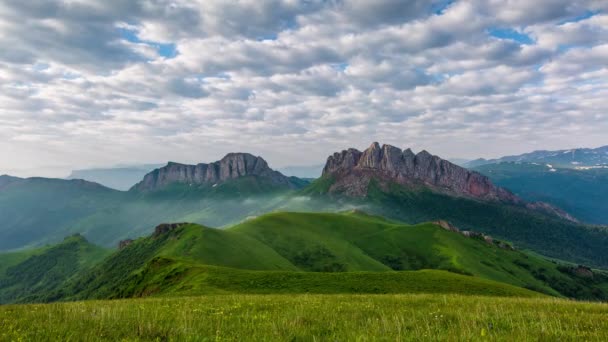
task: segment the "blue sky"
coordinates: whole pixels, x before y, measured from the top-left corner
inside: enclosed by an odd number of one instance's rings
[[[162,163],[170,160],[190,163],[215,161],[228,152],[243,151],[263,156],[273,166],[322,164],[329,154],[349,147],[364,148],[374,140],[418,151],[424,149],[446,158],[494,157],[536,150],[608,145],[608,5],[607,1],[525,0],[412,1],[390,0],[240,0],[233,2],[210,0],[100,1],[82,1],[0,2],[0,45],[12,48],[0,50],[0,135],[0,174],[66,176],[70,170],[119,164]]]

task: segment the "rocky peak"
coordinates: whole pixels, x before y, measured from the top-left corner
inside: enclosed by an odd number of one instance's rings
[[[153,232],[152,237],[158,237],[164,234],[166,234],[174,230],[183,226],[188,225],[188,223],[162,223],[155,227],[154,234]]]
[[[324,176],[335,176],[337,182],[332,186],[333,190],[344,192],[351,195],[365,195],[367,190],[367,184],[372,177],[388,180],[405,185],[424,185],[443,192],[477,198],[501,200],[511,202],[521,202],[521,200],[508,191],[492,184],[488,178],[478,173],[465,169],[431,154],[424,150],[415,155],[410,149],[402,150],[392,145],[381,145],[375,141],[369,148],[362,152],[352,148],[332,155],[328,159],[323,172]]]
[[[152,191],[157,190],[174,183],[180,183],[192,185],[207,185],[212,186],[229,180],[247,176],[255,176],[262,177],[269,181],[271,184],[293,188],[294,186],[289,178],[276,171],[272,170],[263,158],[246,153],[229,153],[220,160],[209,164],[202,163],[195,165],[189,165],[170,162],[165,166],[155,170],[147,174],[142,181],[135,185],[131,190],[142,191]]]

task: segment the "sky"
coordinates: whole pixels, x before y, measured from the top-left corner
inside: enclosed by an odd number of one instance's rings
[[[446,158],[494,157],[543,149],[608,146],[608,0],[472,0],[468,1],[372,0],[171,0],[91,0],[39,1],[7,0],[0,3],[0,172],[21,176],[66,176],[71,169],[127,164],[177,162],[192,163],[216,161],[229,152],[247,152],[263,156],[273,167],[322,164],[331,153],[351,147],[366,148],[372,140],[418,151],[424,149]]]

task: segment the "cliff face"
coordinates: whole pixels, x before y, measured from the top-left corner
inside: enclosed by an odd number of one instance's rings
[[[198,185],[212,185],[246,176],[255,176],[264,178],[267,181],[274,185],[283,186],[290,188],[294,187],[289,178],[276,171],[272,170],[264,159],[247,153],[230,153],[220,160],[209,164],[186,165],[170,162],[165,166],[151,172],[144,176],[143,180],[134,186],[131,190],[142,191],[152,191],[157,190],[174,183],[180,183]]]
[[[335,182],[330,189],[330,192],[342,192],[348,195],[357,196],[364,196],[367,192],[367,187],[371,178],[392,181],[404,185],[421,185],[452,194],[482,199],[499,200],[514,203],[523,203],[520,199],[507,190],[493,185],[488,178],[480,174],[458,166],[431,154],[426,151],[415,154],[409,149],[403,151],[396,147],[388,145],[381,146],[377,143],[373,143],[369,148],[362,152],[355,149],[349,149],[330,156],[323,171],[323,176],[334,176]]]

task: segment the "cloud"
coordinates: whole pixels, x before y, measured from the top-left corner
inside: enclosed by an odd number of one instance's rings
[[[52,167],[76,168],[114,164],[176,160],[193,163],[214,160],[231,151],[248,151],[265,157],[272,165],[317,164],[334,151],[349,147],[365,147],[373,140],[428,150],[446,157],[487,157],[533,150],[606,144],[608,83],[608,26],[606,1],[480,1],[240,0],[236,2],[164,0],[145,1],[51,0],[43,1],[4,1],[0,7],[0,90],[0,154],[0,171]]]

